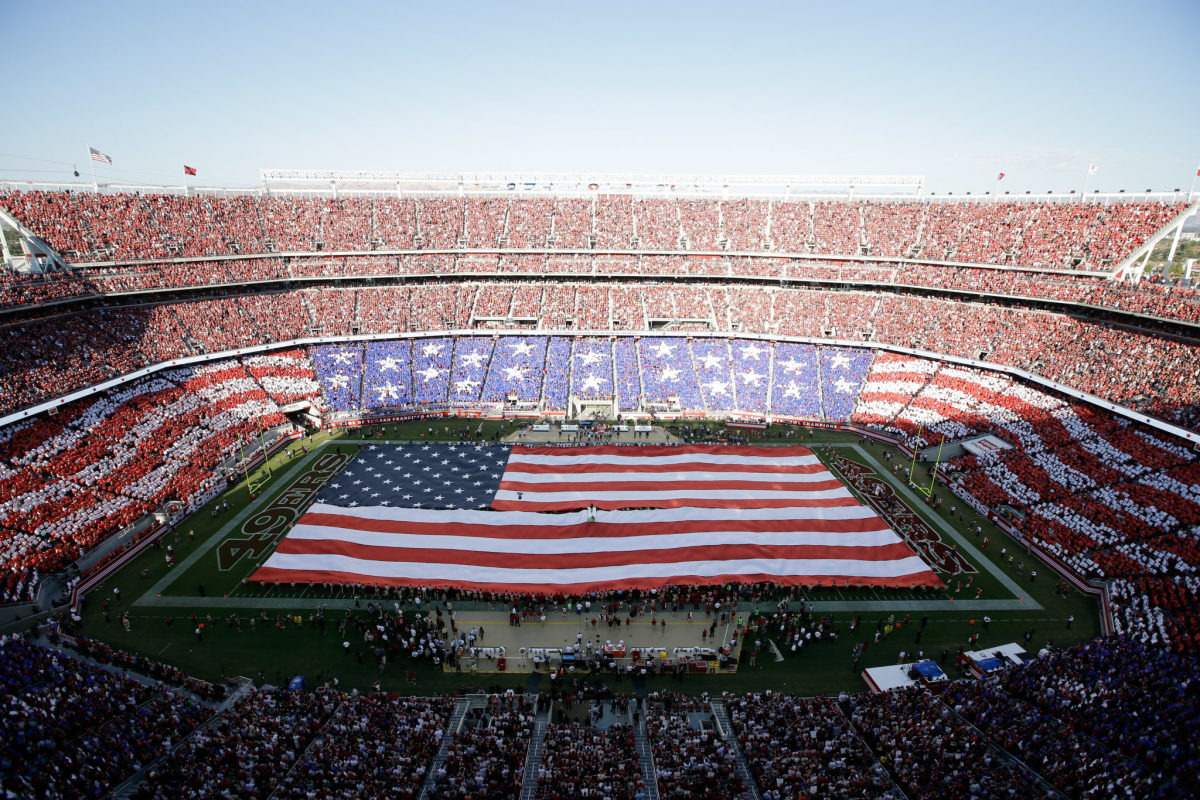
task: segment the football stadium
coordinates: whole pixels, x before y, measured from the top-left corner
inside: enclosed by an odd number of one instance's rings
[[[1200,299],[1194,274],[1200,191],[1110,188],[1087,162],[1077,190],[1009,191],[1020,162],[970,192],[941,192],[925,174],[699,171],[515,171],[271,169],[211,184],[189,159],[175,181],[145,178],[131,146],[88,144],[75,164],[33,141],[2,146],[52,170],[0,168],[0,690],[0,785],[5,797],[502,798],[1185,798],[1200,794]],[[297,152],[316,159],[355,148],[352,136],[332,142],[297,131]]]

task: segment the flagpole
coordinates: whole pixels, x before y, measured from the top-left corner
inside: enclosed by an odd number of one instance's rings
[[[93,185],[94,191],[98,193],[98,183],[94,168],[94,160],[91,155],[92,148],[88,145],[88,160],[91,173],[93,180]]]
[[[1085,182],[1083,190],[1083,199],[1086,203],[1086,196],[1088,187],[1090,180],[1090,176],[1092,173],[1092,167],[1089,165],[1087,172],[1085,176]]]
[[[1197,176],[1200,176],[1200,167],[1198,167],[1193,176],[1191,187],[1188,194],[1188,201],[1190,202],[1191,198],[1195,191]]]

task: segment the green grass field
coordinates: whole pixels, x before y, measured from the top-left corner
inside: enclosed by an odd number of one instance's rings
[[[419,694],[526,685],[526,674],[455,675],[423,662],[398,661],[380,674],[372,659],[344,653],[337,625],[347,613],[366,616],[366,604],[385,595],[363,595],[357,603],[348,590],[326,592],[310,586],[267,587],[244,582],[290,526],[276,501],[295,486],[323,482],[319,461],[327,465],[374,441],[457,440],[460,430],[476,431],[478,420],[443,424],[416,422],[330,435],[324,431],[306,442],[310,455],[291,459],[284,452],[271,458],[270,475],[252,503],[245,481],[210,503],[89,594],[79,633],[174,665],[208,681],[237,676],[278,684],[299,673],[311,682],[336,676],[344,688],[370,689],[377,680],[385,690]],[[908,463],[898,451],[847,433],[821,430],[792,430],[790,436],[763,435],[760,443],[800,443],[810,447],[828,464],[838,452],[890,482],[907,504],[977,569],[969,586],[956,593],[956,578],[943,591],[825,588],[795,591],[820,614],[831,614],[841,633],[838,640],[806,645],[797,655],[782,646],[784,661],[778,661],[764,648],[753,667],[744,662],[734,675],[691,676],[682,684],[670,681],[671,689],[693,692],[780,690],[810,695],[866,688],[851,663],[851,650],[858,640],[869,644],[859,668],[896,663],[899,652],[922,650],[953,674],[953,655],[978,631],[980,648],[1024,640],[1027,630],[1035,632],[1028,648],[1035,651],[1048,642],[1065,647],[1097,636],[1101,632],[1096,601],[1077,592],[1056,595],[1056,575],[991,524],[977,517],[946,491],[941,510],[933,510],[891,477],[885,454]],[[893,615],[901,626],[875,643],[876,626]],[[513,424],[484,422],[483,438],[512,431]],[[309,619],[320,604],[328,607],[325,634]],[[917,463],[914,483],[929,486],[928,466]],[[131,630],[125,631],[116,616],[128,611]],[[168,569],[164,557],[170,544],[177,565]],[[112,603],[108,622],[101,608],[105,597]],[[233,614],[241,619],[241,631],[227,624]],[[1003,547],[1014,557],[1014,564],[998,557]],[[854,635],[848,629],[857,616],[863,620]],[[198,641],[193,629],[203,621],[203,639]],[[416,673],[416,684],[404,681],[404,672]],[[267,474],[262,467],[250,478],[256,482]],[[455,609],[471,609],[470,604],[455,602]],[[985,631],[983,616],[992,618]],[[918,620],[929,617],[923,630]]]

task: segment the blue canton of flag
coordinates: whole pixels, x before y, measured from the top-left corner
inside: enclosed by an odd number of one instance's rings
[[[316,502],[344,507],[381,506],[438,509],[473,509],[489,507],[502,479],[511,448],[506,446],[447,444],[420,445],[372,445],[360,451],[356,458],[319,493]]]

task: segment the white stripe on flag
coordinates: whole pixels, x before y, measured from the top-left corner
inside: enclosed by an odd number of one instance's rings
[[[690,499],[714,501],[729,501],[733,506],[739,501],[752,501],[747,490],[717,490],[698,485],[691,489],[648,491],[586,491],[580,492],[528,491],[520,492],[501,489],[496,494],[494,504],[500,501],[524,502],[531,507],[540,504],[572,503],[578,506],[592,502],[599,506],[610,502],[635,506],[640,504],[651,505],[655,500],[666,501]],[[811,491],[782,491],[762,489],[754,489],[753,499],[761,501],[770,500],[794,500],[798,506],[807,501],[852,498],[851,492],[844,488],[838,489]]]
[[[929,572],[929,568],[916,556],[885,561],[826,559],[746,559],[735,561],[700,561],[659,563],[568,569],[502,568],[471,565],[373,561],[335,555],[289,554],[274,553],[264,564],[264,568],[300,571],[328,571],[353,574],[369,578],[397,578],[444,582],[448,584],[479,583],[483,584],[558,585],[613,583],[635,579],[669,579],[675,576],[693,576],[710,577],[733,575],[749,576],[776,575],[824,576],[842,578],[895,578]]]
[[[288,535],[288,539],[318,541],[343,541],[355,544],[388,548],[467,550],[479,552],[534,554],[553,554],[615,552],[626,552],[693,547],[700,542],[704,546],[737,546],[746,544],[775,546],[877,547],[901,542],[901,538],[881,523],[880,530],[832,534],[821,532],[771,531],[707,531],[700,537],[693,533],[651,534],[636,536],[599,536],[556,539],[526,539],[452,535],[432,535],[363,531],[318,525],[298,524]]]

